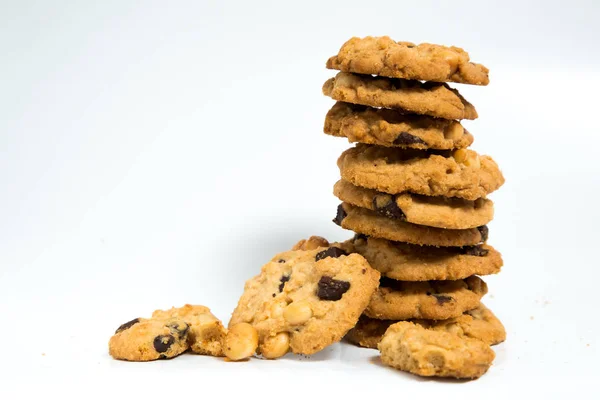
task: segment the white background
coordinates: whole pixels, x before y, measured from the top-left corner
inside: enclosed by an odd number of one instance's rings
[[[600,219],[597,196],[600,185],[598,110],[600,85],[599,5],[593,1],[420,2],[347,0],[336,2],[237,1],[135,2],[0,1],[0,25],[0,398],[121,398],[235,396],[271,398],[331,398],[397,396],[534,394],[546,398],[597,388],[599,333],[597,230]],[[496,364],[478,381],[458,384],[417,378],[379,365],[376,351],[338,344],[310,358],[289,356],[282,360],[230,363],[214,358],[186,355],[167,362],[127,363],[110,359],[106,342],[119,324],[157,309],[191,303],[208,305],[226,323],[246,280],[277,252],[314,233],[339,241],[352,235],[331,223],[338,202],[330,192],[339,175],[335,159],[350,144],[322,134],[323,117],[333,102],[321,94],[321,84],[336,72],[325,70],[325,61],[351,36],[387,35],[396,39],[461,46],[492,71],[489,87],[455,86],[476,106],[481,118],[464,124],[476,137],[473,148],[496,158],[508,182],[494,195],[496,218],[490,225],[490,242],[504,254],[505,266],[500,275],[486,278],[491,292],[484,300],[506,324],[509,340],[496,348]]]

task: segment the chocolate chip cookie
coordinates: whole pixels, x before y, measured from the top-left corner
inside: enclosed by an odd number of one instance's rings
[[[290,348],[293,353],[312,354],[341,339],[353,327],[368,304],[379,283],[380,274],[369,266],[366,260],[358,254],[347,255],[345,251],[339,247],[332,246],[306,250],[296,250],[278,254],[268,263],[263,266],[260,274],[247,282],[243,293],[229,323],[230,327],[239,323],[249,323],[258,331],[259,341],[258,352],[268,358],[276,358],[286,353]]]
[[[355,185],[391,194],[407,192],[429,196],[457,197],[469,200],[476,200],[490,194],[504,184],[504,178],[497,164],[488,156],[481,156],[472,150],[462,149],[451,152],[447,151],[423,151],[408,149],[398,149],[362,144],[358,144],[341,154],[337,163],[343,179]]]
[[[393,320],[424,319],[440,320],[458,317],[467,311],[478,307],[481,299],[487,292],[487,285],[478,277],[472,276],[463,280],[447,281],[435,281],[415,282],[399,281],[386,278],[382,278],[378,289],[373,295],[368,306],[364,311],[365,315],[372,318]]]
[[[461,337],[466,337],[480,340],[489,345],[495,345],[503,342],[506,338],[506,332],[504,327],[498,318],[488,309],[481,303],[478,307],[465,313],[458,317],[445,320],[412,320],[410,321],[431,330],[444,331],[455,334]],[[346,340],[362,347],[372,348],[376,349],[378,344],[389,326],[400,321],[375,319],[362,315],[354,329],[349,331],[345,337]]]
[[[458,230],[454,229],[443,229],[413,224],[397,219],[389,218],[369,209],[357,207],[347,203],[342,203],[338,208],[336,216],[333,221],[344,229],[348,229],[361,234],[396,241],[420,245],[439,246],[470,246],[477,245],[487,240],[488,230],[486,226],[475,228]]]
[[[430,117],[422,115],[410,114],[397,110],[373,108],[349,103],[337,102],[325,116],[324,133],[339,137],[346,137],[350,143],[357,142],[382,146],[421,149],[437,149],[444,150],[466,148],[473,143],[474,137],[457,121]]]
[[[452,89],[446,83],[426,82],[393,78],[375,77],[368,75],[360,75],[343,72],[339,72],[336,76],[326,81],[322,88],[323,94],[338,101],[374,107],[379,107],[404,110],[412,113],[447,119],[466,119],[473,120],[478,117],[475,107],[466,100],[456,89]]]
[[[461,337],[455,334],[443,331],[431,330],[411,322],[399,322],[390,326],[387,330],[378,346],[381,353],[381,359],[383,363],[392,367],[418,375],[463,378],[477,378],[484,374],[490,367],[495,357],[494,351],[483,341],[466,337]]]
[[[179,308],[172,308],[168,310],[157,310],[152,314],[152,318],[159,319],[177,318],[184,321],[189,326],[188,341],[191,349],[194,353],[206,355],[219,356],[223,356],[223,342],[227,332],[222,323],[213,315],[208,307],[187,304]]]
[[[156,318],[150,319],[137,318],[121,325],[110,339],[109,344],[109,354],[116,359],[132,361],[147,361],[172,358],[182,353],[187,350],[189,346],[187,340],[189,331],[189,327],[181,318],[172,318],[160,319]]]
[[[490,199],[481,198],[474,200],[436,196],[427,196],[414,194],[406,192],[394,195],[356,186],[349,182],[341,179],[334,186],[334,195],[343,201],[353,205],[375,211],[389,218],[402,220],[415,224],[447,229],[464,229],[475,228],[486,224],[492,220],[494,213],[493,203]]]
[[[464,279],[472,275],[488,275],[498,273],[503,265],[502,255],[491,246],[486,244],[461,247],[443,247],[421,246],[398,242],[361,235],[357,235],[354,239],[349,241],[348,251],[356,252],[365,257],[371,266],[376,269],[384,276],[392,279],[404,281],[455,280]]]
[[[377,37],[368,36],[364,38],[353,37],[342,46],[337,55],[329,58],[326,64],[327,68],[350,72],[426,81],[451,82],[480,85],[487,85],[489,81],[489,70],[485,66],[471,62],[468,53],[462,49],[454,46],[450,47],[439,45],[424,43],[418,45],[408,42],[395,41],[387,36]]]

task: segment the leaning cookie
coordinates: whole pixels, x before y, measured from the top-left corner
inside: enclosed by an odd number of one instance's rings
[[[340,49],[338,54],[329,58],[326,64],[327,68],[350,72],[416,80],[444,82],[453,82],[466,84],[485,85],[489,83],[489,70],[485,66],[471,62],[468,53],[461,48],[454,46],[450,47],[428,43],[416,44],[408,42],[396,41],[387,36],[377,37],[368,36],[363,38],[354,37],[347,41]]]
[[[345,180],[341,179],[334,186],[334,195],[343,201],[353,205],[375,211],[389,218],[402,220],[415,224],[447,229],[464,229],[475,228],[486,224],[492,220],[494,213],[493,203],[490,199],[481,198],[474,200],[447,197],[419,195],[405,192],[393,195],[366,188],[356,186]]]
[[[409,321],[431,330],[448,332],[463,337],[471,338],[480,340],[489,345],[495,345],[503,342],[506,338],[506,332],[504,327],[500,320],[488,309],[481,303],[477,308],[468,311],[458,317],[445,320],[413,320]],[[394,320],[383,320],[371,318],[364,315],[360,317],[356,326],[348,332],[345,338],[349,342],[357,345],[363,347],[376,349],[387,329],[393,324],[400,321]]]
[[[156,319],[147,319],[138,318],[123,324],[119,327],[109,341],[109,354],[116,359],[132,361],[152,361],[152,360],[173,358],[187,350],[189,346],[187,342],[189,327],[183,320],[178,318]]]
[[[336,216],[332,221],[345,229],[351,230],[357,233],[399,242],[404,242],[418,245],[439,246],[474,246],[486,241],[488,236],[488,229],[485,225],[480,227],[468,229],[445,229],[413,224],[401,220],[389,218],[369,209],[357,207],[347,203],[343,203],[338,206]]]
[[[478,277],[472,276],[463,280],[414,282],[398,281],[387,278],[382,278],[378,290],[374,293],[364,314],[369,317],[379,319],[392,320],[425,319],[440,320],[458,317],[467,311],[477,308],[480,304],[480,300],[487,292],[487,285]]]
[[[453,152],[406,150],[362,144],[358,144],[342,153],[337,162],[342,178],[356,186],[364,187],[391,194],[407,192],[429,196],[457,197],[469,200],[476,200],[486,196],[501,187],[505,180],[498,166],[491,157],[479,155],[472,150],[462,149]]]
[[[447,119],[466,119],[473,120],[478,117],[475,107],[462,97],[458,91],[443,83],[413,81],[401,79],[376,77],[340,72],[334,77],[325,82],[322,89],[323,93],[335,100],[350,103],[374,107],[379,107],[405,110],[412,113]]]
[[[484,374],[490,367],[495,357],[494,351],[483,341],[466,337],[461,337],[455,334],[443,331],[430,330],[412,322],[398,322],[388,328],[378,346],[381,353],[381,359],[383,363],[400,370],[423,376],[430,376],[464,378],[477,378]]]
[[[346,244],[349,252],[356,252],[365,257],[372,267],[376,269],[384,276],[395,280],[406,281],[453,280],[464,279],[473,275],[488,275],[498,273],[503,265],[502,255],[491,246],[486,244],[462,247],[447,247],[419,246],[361,235],[357,235]]]
[[[211,313],[209,308],[204,306],[187,304],[180,308],[172,308],[168,310],[155,310],[151,317],[158,319],[179,318],[186,322],[190,328],[188,336],[188,340],[191,349],[194,353],[206,355],[219,356],[223,356],[223,344],[227,331],[221,322]]]
[[[357,254],[347,255],[340,247],[321,247],[311,250],[297,250],[280,253],[262,267],[261,273],[247,282],[243,293],[229,323],[230,327],[247,322],[257,330],[259,338],[258,352],[267,358],[278,358],[290,351],[302,354],[313,354],[338,341],[353,327],[368,304],[379,283],[379,273],[370,267],[364,258]]]

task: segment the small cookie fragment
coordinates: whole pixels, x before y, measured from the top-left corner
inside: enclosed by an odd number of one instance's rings
[[[337,55],[330,57],[326,64],[327,68],[350,72],[426,81],[451,82],[479,85],[487,85],[489,81],[489,70],[485,66],[471,62],[468,53],[461,48],[453,46],[449,47],[435,44],[423,43],[417,45],[409,42],[395,41],[388,36],[376,37],[369,36],[362,38],[354,37],[347,41],[340,49]]]
[[[486,196],[501,187],[505,180],[498,166],[491,157],[479,155],[471,150],[461,149],[453,152],[445,151],[422,151],[407,149],[407,150],[360,144],[343,152],[337,162],[342,178],[356,186],[372,189],[382,192],[392,194],[407,192],[429,196],[457,197],[473,201]]]
[[[391,320],[424,319],[441,320],[458,317],[467,311],[478,307],[481,299],[487,292],[487,284],[477,276],[472,276],[463,280],[449,281],[436,281],[414,282],[397,281],[387,278],[382,278],[378,290],[374,293],[368,306],[363,313],[371,318]]]
[[[492,220],[494,213],[493,203],[490,199],[481,198],[474,200],[436,196],[427,196],[409,193],[391,194],[357,186],[341,178],[334,186],[334,195],[343,201],[359,207],[370,209],[390,218],[406,221],[415,224],[447,229],[469,229],[484,225]]]
[[[248,323],[257,330],[259,338],[258,353],[267,358],[279,358],[288,351],[303,354],[313,354],[338,341],[352,328],[367,305],[379,282],[379,273],[371,268],[363,257],[357,254],[348,254],[340,247],[332,245],[326,248],[320,247],[309,250],[295,250],[278,254],[268,263],[263,266],[260,274],[246,282],[244,291],[232,316],[228,326],[232,327],[241,323]]]
[[[473,143],[474,137],[457,121],[430,117],[422,115],[408,114],[399,110],[381,109],[341,102],[336,102],[326,115],[324,126],[324,133],[339,137],[346,137],[350,143],[357,142],[382,146],[421,149],[435,149],[444,150],[466,148]]]
[[[400,281],[455,280],[468,278],[473,275],[488,275],[498,273],[503,265],[503,260],[500,253],[491,246],[486,244],[461,247],[445,247],[421,246],[358,235],[345,245],[348,251],[356,252],[364,256],[373,268],[377,269],[383,276]]]
[[[487,227],[482,227],[467,229],[445,229],[413,224],[397,218],[389,218],[369,209],[357,207],[347,203],[342,203],[338,208],[336,217],[333,221],[343,228],[351,230],[360,234],[386,239],[392,241],[409,243],[417,245],[440,246],[475,246],[487,240],[486,231]]]
[[[490,367],[495,357],[494,351],[486,344],[480,340],[463,337],[448,332],[431,330],[410,322],[399,322],[390,326],[387,330],[378,346],[381,353],[381,360],[386,365],[421,376],[430,376],[464,378],[477,378],[484,374]]]
[[[137,318],[120,326],[109,340],[109,354],[116,359],[132,361],[148,361],[173,358],[187,350],[189,346],[187,341],[189,330],[189,326],[181,318],[151,319],[147,319]]]
[[[187,304],[180,308],[172,308],[168,310],[156,310],[152,315],[153,318],[162,319],[175,317],[182,319],[188,324],[190,328],[188,336],[188,341],[193,352],[199,354],[217,356],[223,356],[223,342],[227,331],[221,322],[213,315],[208,307]]]
[[[466,119],[473,120],[478,117],[475,107],[462,97],[457,90],[450,88],[446,83],[426,82],[393,78],[375,77],[368,75],[360,75],[343,72],[339,72],[335,77],[328,80],[324,83],[322,90],[324,94],[338,101],[374,107],[379,107],[405,110],[412,113],[447,119]]]

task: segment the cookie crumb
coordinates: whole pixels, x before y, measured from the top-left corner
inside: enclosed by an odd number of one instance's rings
[[[41,353],[41,356],[46,356],[46,353]],[[589,344],[588,345],[589,347]]]
[[[534,320],[534,316],[530,316],[530,320]]]

